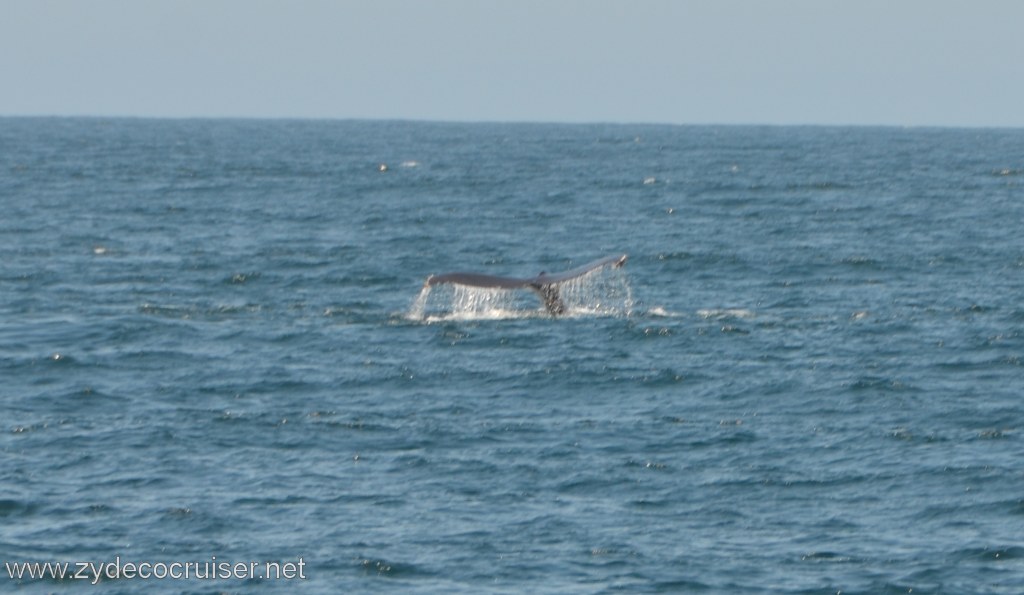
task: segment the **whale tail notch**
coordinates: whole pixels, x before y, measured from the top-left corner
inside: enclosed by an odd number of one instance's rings
[[[432,286],[444,284],[451,284],[492,289],[530,289],[537,293],[549,313],[554,316],[565,314],[566,306],[561,297],[559,286],[604,267],[622,268],[629,255],[623,254],[605,257],[567,271],[551,274],[543,272],[533,278],[522,278],[495,276],[476,273],[458,272],[428,276],[424,286]]]

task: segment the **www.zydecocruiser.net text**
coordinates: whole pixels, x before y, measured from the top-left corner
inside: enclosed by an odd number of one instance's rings
[[[81,580],[96,584],[105,580],[129,579],[156,580],[306,580],[305,561],[300,557],[295,562],[265,561],[234,562],[219,560],[214,556],[205,561],[170,562],[124,561],[118,555],[113,561],[103,562],[4,562],[8,579],[23,581],[28,580],[45,579],[61,581],[66,580]]]

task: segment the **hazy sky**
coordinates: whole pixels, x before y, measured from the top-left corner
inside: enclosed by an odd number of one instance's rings
[[[292,117],[513,121],[1024,126],[1024,0],[500,0],[0,0],[0,115],[74,115]]]

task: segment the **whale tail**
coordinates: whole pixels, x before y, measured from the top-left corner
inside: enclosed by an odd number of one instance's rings
[[[522,278],[495,276],[476,273],[458,272],[429,276],[424,284],[428,286],[451,284],[494,289],[515,289],[524,288],[532,290],[538,294],[548,312],[555,316],[565,313],[566,307],[561,298],[559,287],[566,282],[579,278],[589,273],[604,267],[619,268],[625,264],[628,256],[624,254],[606,257],[567,271],[551,274],[543,272],[533,278]]]

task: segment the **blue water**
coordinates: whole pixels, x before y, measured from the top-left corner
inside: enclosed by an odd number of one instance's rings
[[[1024,575],[1024,130],[773,127],[710,127],[210,120],[0,119],[0,560],[8,561],[304,561],[306,580],[109,580],[105,592],[536,592],[1021,593]],[[493,316],[409,315],[427,275],[457,270],[528,277],[627,252],[628,309],[551,318],[534,302]],[[85,581],[11,580],[2,573],[0,589],[24,592],[94,592]]]

